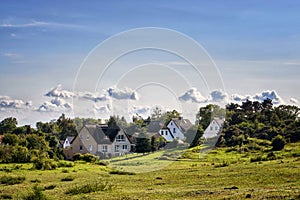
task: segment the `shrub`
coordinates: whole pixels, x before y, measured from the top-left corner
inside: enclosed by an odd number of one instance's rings
[[[3,184],[8,185],[12,185],[22,183],[25,179],[25,177],[23,176],[19,176],[15,177],[11,176],[2,176],[0,179],[0,183]]]
[[[109,165],[109,161],[106,161],[102,160],[97,163],[98,164],[102,166],[108,166]]]
[[[276,136],[272,141],[272,144],[271,144],[273,148],[272,149],[272,150],[277,151],[282,150],[284,147],[286,143],[285,139],[280,135]]]
[[[71,162],[63,161],[61,161],[57,163],[57,165],[59,168],[62,167],[66,167],[70,168],[74,166],[75,165]]]
[[[76,186],[72,188],[69,188],[66,192],[66,194],[74,195],[81,194],[85,194],[98,191],[103,191],[110,190],[112,189],[112,185],[109,185],[108,182],[101,183],[97,182],[95,183],[90,183],[80,186]]]
[[[91,154],[87,153],[88,154],[82,154],[78,153],[73,156],[74,161],[83,160],[81,161],[89,162],[93,163],[97,161],[98,159],[97,157]]]
[[[276,160],[277,158],[277,157],[274,152],[269,152],[267,155],[267,159],[270,160]]]
[[[256,156],[252,158],[250,158],[250,162],[254,162],[265,161],[267,160],[267,158],[260,155],[258,156]]]
[[[23,196],[23,198],[21,199],[28,200],[47,200],[48,198],[44,195],[42,191],[43,191],[43,188],[36,186],[34,186],[31,192],[30,191],[27,195]]]
[[[41,158],[43,159],[39,158],[36,157],[32,159],[33,167],[33,169],[40,170],[52,170],[57,168],[57,164],[53,160],[46,158]]]

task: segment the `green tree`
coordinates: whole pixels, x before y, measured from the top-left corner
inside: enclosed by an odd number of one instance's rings
[[[15,129],[16,129],[18,123],[16,118],[10,117],[8,118],[6,118],[0,122],[0,134],[8,133],[12,133],[14,130]]]
[[[149,138],[147,138],[147,136],[143,133],[141,133],[136,139],[136,144],[135,148],[137,153],[143,153],[150,152],[151,150],[151,144]]]
[[[286,143],[285,139],[280,135],[277,136],[272,140],[272,144],[271,144],[273,148],[271,148],[275,151],[278,151],[283,149]]]
[[[14,146],[19,144],[19,140],[20,141],[18,136],[14,134],[7,133],[6,135],[5,133],[2,139],[2,143],[6,145],[10,145]]]

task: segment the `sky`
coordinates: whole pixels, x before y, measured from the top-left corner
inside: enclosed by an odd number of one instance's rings
[[[251,100],[262,100],[268,97],[273,99],[275,104],[292,104],[299,105],[300,97],[299,91],[300,87],[300,3],[292,0],[282,1],[212,1],[133,1],[25,1],[1,0],[0,6],[0,120],[9,116],[17,117],[20,124],[33,124],[37,121],[45,121],[56,118],[62,113],[66,113],[70,116],[101,117],[111,113],[129,115],[136,113],[147,115],[156,104],[168,110],[175,108],[183,112],[192,110],[205,103]],[[208,55],[205,59],[215,64],[223,83],[222,88],[214,88],[210,89],[203,87],[205,80],[212,81],[206,77],[197,77],[190,66],[179,57],[169,53],[146,50],[119,58],[111,67],[99,82],[91,82],[95,90],[80,90],[75,87],[80,67],[87,65],[86,60],[93,56],[111,56],[101,45],[114,36],[127,31],[145,27],[156,27],[178,32],[200,44]],[[117,50],[123,45],[122,40],[120,43],[110,47]],[[192,81],[185,85],[179,81],[185,79]],[[83,85],[88,83],[90,77],[86,76]],[[177,41],[169,41],[169,45],[180,43]],[[158,83],[164,79],[169,85]],[[137,39],[132,42],[137,44],[141,41]],[[99,78],[99,70],[94,73]],[[151,78],[158,78],[151,83]],[[187,49],[187,54],[193,54]],[[153,35],[147,35],[151,39]],[[157,72],[150,76],[153,71]]]

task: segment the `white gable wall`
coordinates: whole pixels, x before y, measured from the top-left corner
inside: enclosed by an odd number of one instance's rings
[[[131,150],[131,144],[127,137],[123,131],[122,129],[116,136],[114,141],[113,142],[111,146],[111,152],[115,154],[115,155],[119,154],[120,155],[125,153],[129,153]]]
[[[162,129],[160,130],[160,134],[163,138],[164,137],[165,140],[169,142],[169,141],[173,141],[174,138],[172,136],[168,129]]]
[[[212,120],[208,127],[205,130],[203,136],[205,138],[212,138],[218,136],[218,134],[220,130],[221,127],[220,126],[215,120]]]
[[[169,128],[175,139],[179,139],[182,140],[184,139],[184,135],[176,125],[172,119],[167,126]]]

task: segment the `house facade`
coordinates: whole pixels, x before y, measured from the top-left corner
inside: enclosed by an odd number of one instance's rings
[[[68,137],[64,140],[63,147],[65,149],[69,147],[71,147],[71,144],[75,137]]]
[[[203,136],[206,139],[213,138],[218,136],[223,126],[225,119],[221,118],[214,118],[210,123],[206,129],[205,130]]]
[[[72,145],[73,153],[90,153],[97,156],[101,158],[108,158],[125,154],[131,152],[134,145],[130,136],[122,129],[118,127],[114,128],[110,128],[106,125],[85,125],[79,132],[75,139],[73,141]]]
[[[166,141],[170,142],[174,140],[175,139],[182,140],[185,138],[184,134],[192,125],[192,124],[188,119],[184,119],[181,117],[177,117],[179,118],[174,118],[170,120],[168,124],[162,128],[161,128],[159,132],[162,137],[164,137]]]

